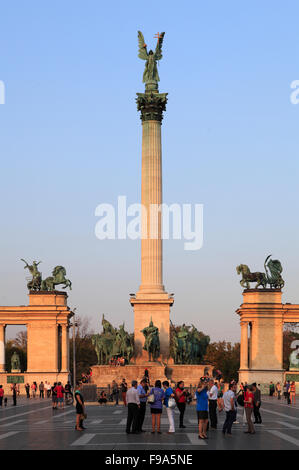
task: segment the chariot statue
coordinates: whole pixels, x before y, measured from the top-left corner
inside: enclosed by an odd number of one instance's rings
[[[31,265],[23,259],[21,259],[25,264],[24,269],[28,269],[31,275],[32,275],[32,279],[27,283],[27,287],[29,291],[39,291],[41,288],[42,277],[41,273],[38,269],[38,265],[42,262],[33,261]]]
[[[257,284],[253,287],[256,289],[261,286],[266,290],[268,283],[271,289],[281,289],[284,287],[285,283],[281,275],[283,269],[281,264],[279,260],[272,260],[271,257],[273,255],[268,255],[264,263],[265,273],[261,272],[251,272],[248,266],[244,264],[240,264],[236,269],[238,274],[242,274],[242,278],[240,281],[241,286],[246,289],[250,289],[250,283],[254,282]]]
[[[45,278],[47,279],[42,280],[42,274],[38,269],[38,265],[42,262],[33,261],[31,266],[25,259],[21,259],[25,264],[24,269],[28,269],[31,275],[32,275],[32,279],[27,283],[27,287],[29,291],[54,291],[57,285],[63,285],[64,289],[68,287],[72,290],[72,284],[70,280],[66,278],[66,269],[62,266],[56,266],[52,272],[52,276]]]

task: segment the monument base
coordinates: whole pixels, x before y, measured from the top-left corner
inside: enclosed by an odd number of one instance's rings
[[[282,385],[284,381],[284,375],[285,371],[283,369],[273,370],[269,370],[262,369],[264,370],[254,369],[239,369],[239,384],[242,382],[244,385],[246,381],[248,385],[250,385],[255,382],[260,385],[260,390],[261,388],[262,393],[269,393],[269,385],[271,381],[275,384],[278,382]]]
[[[133,380],[137,380],[139,382],[144,376],[145,369],[148,369],[150,384],[153,385],[157,379],[162,381],[167,380],[173,384],[181,380],[185,381],[185,386],[197,386],[200,378],[207,372],[212,376],[213,365],[184,365],[176,364],[165,366],[158,363],[145,362],[142,364],[132,364],[124,366],[97,365],[92,367],[92,383],[96,384],[99,387],[106,387],[111,386],[113,379],[118,383],[120,383],[124,377],[129,386]]]
[[[4,373],[0,373],[0,383],[3,387],[5,395],[8,397],[12,397],[11,390],[13,383],[19,384],[20,391],[20,395],[26,395],[25,385],[28,383],[31,385],[35,381],[39,387],[41,380],[44,384],[46,381],[52,385],[56,382],[61,382],[64,386],[70,378],[69,372],[32,372],[16,373],[12,371],[11,373],[6,372]],[[37,390],[37,394],[39,394],[39,390]],[[31,395],[31,388],[30,393]],[[46,396],[46,390],[45,393]]]
[[[146,363],[149,359],[148,352],[143,349],[145,339],[142,330],[149,325],[150,321],[153,321],[154,325],[159,328],[160,352],[160,357],[157,359],[164,362],[167,362],[169,355],[170,331],[170,308],[175,300],[166,293],[154,294],[141,294],[137,293],[136,297],[130,299],[130,303],[134,308],[134,338],[136,357],[136,363],[141,365]]]

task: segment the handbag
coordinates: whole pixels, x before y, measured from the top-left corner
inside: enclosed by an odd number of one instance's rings
[[[148,403],[154,403],[155,401],[155,397],[153,392],[150,396],[149,394],[148,401]]]
[[[173,409],[176,407],[176,402],[174,398],[170,397],[168,401],[168,408]]]

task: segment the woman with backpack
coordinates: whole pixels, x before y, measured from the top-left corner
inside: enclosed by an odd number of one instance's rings
[[[149,403],[151,408],[152,422],[152,434],[154,434],[157,426],[157,433],[161,435],[160,429],[161,417],[163,405],[162,403],[164,399],[165,394],[161,387],[161,382],[162,381],[158,380],[155,383],[155,387],[152,388],[149,395],[148,399],[148,403]]]

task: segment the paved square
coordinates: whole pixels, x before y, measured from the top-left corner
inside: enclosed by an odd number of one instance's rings
[[[162,416],[161,435],[152,435],[149,408],[147,410],[144,428],[147,432],[140,435],[126,435],[125,430],[127,410],[122,406],[87,406],[88,417],[85,424],[87,428],[84,432],[75,432],[75,411],[73,407],[67,407],[63,410],[52,411],[50,400],[33,400],[19,399],[17,407],[12,407],[10,399],[8,408],[0,408],[0,450],[39,449],[95,450],[99,449],[114,450],[169,450],[248,449],[299,450],[299,405],[289,406],[283,400],[279,401],[275,398],[264,397],[261,411],[263,422],[262,426],[256,425],[256,435],[247,435],[242,432],[246,429],[242,424],[242,415],[243,409],[238,409],[238,418],[239,424],[234,424],[232,437],[222,435],[221,428],[224,418],[224,414],[220,412],[218,431],[209,431],[209,438],[206,442],[197,438],[197,425],[195,407],[191,405],[187,407],[185,417],[186,430],[177,428],[175,435],[167,435],[168,425],[165,409]],[[178,413],[176,409],[175,419],[178,426]]]

